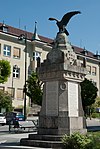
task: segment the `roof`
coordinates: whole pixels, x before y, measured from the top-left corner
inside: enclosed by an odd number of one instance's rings
[[[84,52],[86,52],[86,55],[86,56],[91,58],[98,59],[98,56],[100,57],[100,56],[95,54],[83,48],[77,47],[78,46],[73,46],[73,48],[75,52],[76,53],[80,55],[84,55],[83,56],[85,55]]]
[[[2,27],[6,27],[8,30],[9,31],[5,32],[7,34],[19,37],[22,33],[23,34],[25,35],[26,34],[27,35],[27,39],[30,40],[32,40],[32,38],[34,34],[35,33],[32,33],[27,31],[12,27],[13,26],[6,25],[2,23],[0,23],[0,32],[4,32],[3,31]],[[40,35],[38,35],[41,41],[49,44],[53,43],[53,39],[52,39],[45,37],[44,37]],[[82,55],[84,55],[84,53],[83,53],[85,49],[78,47],[73,45],[73,50],[74,48],[75,53]],[[87,55],[85,56],[90,57],[96,59],[98,59],[98,54],[97,56],[93,53],[87,50],[85,51],[87,51]],[[100,60],[100,55],[99,58]]]
[[[26,35],[25,34],[27,35],[27,39],[32,40],[33,34],[33,33],[25,31],[26,30],[23,30],[16,28],[13,27],[8,25],[4,25],[4,27],[8,28],[8,31],[5,33],[8,34],[13,35],[18,37],[22,34]],[[51,44],[49,43],[53,42],[53,40],[49,38],[38,35],[41,41]],[[0,23],[0,27],[3,27],[3,23]],[[0,32],[3,32],[2,28],[0,28]]]

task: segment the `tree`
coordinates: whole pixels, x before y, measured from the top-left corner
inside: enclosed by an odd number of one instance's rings
[[[26,91],[27,96],[31,99],[31,102],[36,104],[41,105],[42,103],[42,96],[43,94],[41,86],[42,86],[42,82],[39,81],[38,75],[34,72],[31,73],[33,74],[31,74],[26,82],[26,86],[27,90]],[[24,88],[24,93],[25,91],[25,86]]]
[[[11,69],[10,62],[9,62],[5,60],[0,60],[0,83],[2,83],[7,82],[8,78],[9,77],[11,73]]]
[[[97,108],[100,108],[100,97],[97,97],[94,104],[92,106],[93,112],[95,113]]]
[[[100,97],[98,97],[97,96],[96,101],[95,103],[96,107],[100,107]]]
[[[12,99],[10,95],[8,93],[1,90],[0,91],[0,109],[3,108],[7,109],[6,110],[6,112],[12,111],[13,107],[12,106]]]
[[[85,78],[86,79],[82,82],[81,82],[80,86],[81,84],[81,91],[82,103],[84,112],[86,113],[86,108],[94,103],[97,96],[97,92],[98,90],[96,86],[91,82],[93,81],[89,81],[89,80]]]
[[[9,62],[5,60],[0,60],[0,83],[4,83],[7,82],[8,78],[9,77],[11,73],[11,69],[10,62]],[[10,95],[8,93],[1,90],[0,91],[0,109],[3,108],[7,109],[6,110],[6,112],[13,110],[12,109],[12,99]]]

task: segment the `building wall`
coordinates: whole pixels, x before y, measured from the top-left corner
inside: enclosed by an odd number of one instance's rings
[[[19,43],[18,41],[18,37],[16,36],[9,35],[5,33],[0,33],[0,53],[0,59],[3,59],[9,61],[11,65],[11,74],[8,80],[5,84],[0,84],[0,88],[1,90],[3,86],[4,88],[5,89],[3,90],[8,91],[8,88],[12,88],[14,89],[13,106],[16,108],[24,106],[24,96],[23,94],[23,98],[18,98],[17,95],[18,89],[22,91],[21,94],[23,91],[23,87],[25,83],[25,43]],[[33,53],[39,53],[41,58],[41,62],[43,62],[44,58],[45,60],[46,58],[47,53],[51,50],[52,47],[46,43],[41,41],[33,40],[35,41],[27,40],[27,79],[29,74],[30,75],[32,71],[34,71],[37,66],[37,62],[36,59],[33,58]],[[99,60],[91,58],[87,56],[86,55],[87,60],[86,65],[86,67],[89,66],[91,67],[91,73],[89,74],[87,70],[87,73],[86,78],[93,81],[94,82],[96,82],[96,86],[97,86],[99,91],[98,92],[99,97],[100,95],[100,71]],[[4,44],[11,46],[11,55],[10,57],[6,56],[3,55]],[[18,78],[13,78],[13,66],[14,66],[17,65],[20,69],[20,77]],[[13,51],[14,47],[19,48],[21,52],[20,53],[20,58],[13,58]],[[93,74],[92,71],[92,67],[95,67],[96,69],[96,74]],[[78,61],[80,61],[80,63],[83,63],[82,58],[83,57],[79,54],[76,54],[81,57],[80,58]],[[27,96],[27,105],[29,101],[28,97]]]
[[[100,67],[99,60],[98,59],[94,59],[90,57],[85,56],[86,60],[86,70],[87,68],[86,78],[91,81],[92,81],[94,85],[98,88],[98,96],[100,96]],[[83,65],[83,56],[79,55],[78,54],[78,58],[80,56],[79,60],[78,60],[80,63],[80,65]],[[90,71],[89,69],[90,66]]]
[[[17,44],[15,39],[15,41],[10,41],[12,40],[8,37],[10,36],[6,36],[5,38],[1,39],[0,38],[1,50],[0,59],[3,59],[9,61],[11,66],[11,74],[6,83],[1,85],[3,88],[4,86],[4,90],[7,91],[8,91],[8,88],[14,88],[14,93],[15,91],[13,102],[14,103],[13,106],[16,107],[21,107],[19,106],[23,103],[23,99],[17,99],[17,90],[20,89],[23,93],[23,86],[25,82],[24,70],[24,66],[23,68],[25,61],[24,56],[25,58],[25,51],[24,53],[25,46],[18,43]],[[15,65],[19,66],[17,67],[20,68],[20,77],[18,78],[13,78],[13,66]],[[11,56],[4,56],[3,52],[4,48],[4,45],[7,45],[11,46]],[[14,47],[20,48],[21,52],[20,53],[20,58],[13,58],[13,51]],[[5,36],[1,35],[3,36],[1,38]],[[24,96],[23,97],[24,99]]]
[[[91,67],[91,71],[90,75],[87,71],[86,79],[87,78],[93,82],[97,87],[99,90],[99,76],[100,76],[99,72],[100,74],[99,69],[99,65],[96,63],[92,61],[93,62],[89,61],[91,62],[88,61],[87,63],[88,64],[86,65]],[[92,70],[94,68],[96,68],[96,72],[95,74]],[[99,96],[99,91],[98,94]]]
[[[8,77],[8,81],[3,84],[0,84],[0,89],[4,88],[5,91],[8,91],[8,88],[14,88],[13,107],[14,106],[15,108],[19,108],[23,106],[24,106],[24,96],[23,94],[23,98],[18,98],[17,96],[17,92],[19,88],[23,93],[23,87],[25,83],[25,44],[21,43],[18,42],[18,36],[17,38],[13,37],[10,37],[6,35],[1,35],[0,33],[0,42],[1,48],[0,59],[3,59],[9,61],[11,66],[11,74],[9,78]],[[38,44],[38,43],[31,42],[27,40],[27,71],[26,75],[27,73],[27,77],[28,79],[28,75],[33,71],[34,71],[37,65],[37,61],[35,60],[33,60],[33,52],[39,52],[41,57],[41,61],[43,61],[46,57],[47,53],[48,52],[43,50],[43,44],[41,43]],[[14,78],[13,75],[13,66],[16,65],[21,69],[20,70],[20,77],[18,78]],[[4,48],[4,45],[8,45],[11,46],[11,56],[4,56],[3,52]],[[21,49],[20,50],[20,58],[13,58],[13,51],[14,47]],[[27,96],[27,105],[29,101],[28,97]]]

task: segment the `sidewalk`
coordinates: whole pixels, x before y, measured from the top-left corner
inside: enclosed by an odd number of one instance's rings
[[[91,119],[91,121],[88,117],[86,120],[87,126],[87,130],[90,131],[100,131],[100,119],[94,118]]]

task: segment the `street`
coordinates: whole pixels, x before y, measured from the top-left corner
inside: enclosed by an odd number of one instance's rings
[[[20,145],[19,142],[20,144],[20,139],[23,138],[28,138],[28,134],[32,133],[36,133],[37,132],[32,132],[24,133],[26,132],[22,133],[13,133],[15,132],[9,133],[9,126],[7,125],[3,126],[0,126],[0,148],[4,149],[2,148],[5,147],[10,147],[19,146]]]
[[[100,131],[100,119],[95,119],[97,118],[93,119],[93,117],[90,121],[89,117],[86,121],[87,123],[88,128],[87,126],[88,130],[89,131]]]
[[[17,133],[13,132],[9,133],[9,126],[7,125],[3,126],[0,126],[0,148],[3,149],[18,149],[16,148],[25,149],[23,148],[28,149],[36,149],[36,147],[26,147],[20,146],[20,139],[23,138],[28,138],[28,135],[31,133],[35,133],[35,134],[38,132],[31,132],[33,131],[27,132],[22,132],[18,133],[17,131]],[[100,120],[98,119],[91,119],[90,121],[89,117],[86,121],[87,121],[88,130],[92,131],[99,130],[100,132]],[[38,147],[37,149],[39,149]]]

